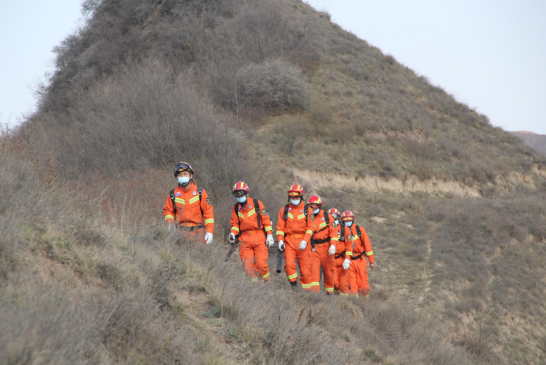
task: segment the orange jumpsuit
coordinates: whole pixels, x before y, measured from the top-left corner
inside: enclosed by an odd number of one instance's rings
[[[338,233],[340,236],[339,241],[336,246],[336,254],[334,257],[334,291],[344,295],[349,295],[349,270],[344,270],[342,266],[345,258],[351,258],[353,254],[352,249],[353,249],[352,234],[349,228],[341,224],[337,225]],[[341,238],[342,232],[344,232],[344,236]]]
[[[203,236],[203,225],[207,233],[214,233],[214,220],[213,207],[206,191],[202,189],[202,196],[200,201],[198,187],[192,181],[187,190],[179,185],[174,190],[176,210],[174,209],[171,197],[167,197],[163,210],[165,221],[169,224],[176,222],[180,226],[192,231],[198,231],[199,235]]]
[[[353,254],[350,267],[347,271],[349,271],[349,279],[350,295],[360,295],[367,297],[370,291],[367,272],[367,265],[366,256],[370,263],[374,264],[374,258],[372,248],[367,234],[363,227],[359,226],[361,233],[361,237],[358,236],[355,223],[351,228],[351,234],[353,237]]]
[[[311,286],[313,292],[320,292],[320,270],[321,264],[324,275],[324,288],[327,293],[334,293],[334,256],[329,255],[328,251],[331,244],[336,244],[338,240],[337,226],[332,216],[321,209],[319,213],[314,215],[313,228],[313,232],[314,252],[312,246],[312,265],[311,269],[312,281]],[[327,214],[329,219],[327,224],[324,214]]]
[[[283,219],[284,207],[279,211],[279,216],[276,231],[277,241],[283,240],[285,243],[284,255],[286,264],[284,266],[289,282],[296,282],[298,278],[296,267],[296,258],[297,260],[301,275],[300,282],[303,290],[311,290],[311,285],[312,281],[311,274],[311,263],[312,259],[311,242],[311,238],[313,231],[313,225],[314,217],[311,209],[308,208],[307,220],[304,211],[305,204],[302,199],[299,205],[294,207],[290,202],[286,221]],[[308,244],[304,250],[299,250],[299,244],[304,239]]]
[[[257,280],[258,275],[264,280],[269,280],[269,271],[267,262],[268,256],[268,249],[265,243],[266,239],[266,234],[272,234],[272,226],[270,218],[262,203],[258,200],[248,198],[244,204],[238,204],[232,210],[230,223],[231,225],[231,233],[239,237],[239,252],[246,274],[252,278]],[[257,218],[259,215],[261,223],[261,228],[259,228]],[[258,207],[254,206],[257,202]]]

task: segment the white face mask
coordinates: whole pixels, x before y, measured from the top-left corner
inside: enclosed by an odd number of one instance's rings
[[[295,206],[299,205],[301,201],[301,199],[290,199],[291,204]]]
[[[237,201],[240,203],[242,203],[246,202],[247,199],[246,194],[245,196],[239,197],[237,197]]]
[[[346,221],[344,222],[345,226],[350,227],[352,226],[353,222],[354,221]]]
[[[319,213],[320,212],[320,208],[313,210],[313,212],[315,215]]]
[[[179,184],[184,185],[188,184],[190,181],[190,177],[178,177],[177,179],[179,183]]]

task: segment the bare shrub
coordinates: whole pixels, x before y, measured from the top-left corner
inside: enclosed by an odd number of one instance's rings
[[[282,2],[268,1],[250,2],[239,8],[235,16],[217,27],[212,42],[211,53],[206,60],[206,66],[203,72],[203,78],[207,81],[209,92],[220,105],[231,110],[240,110],[239,91],[243,98],[248,98],[250,92],[255,91],[263,95],[248,102],[257,102],[267,108],[272,104],[275,110],[304,107],[307,103],[305,93],[301,94],[304,81],[301,77],[301,71],[292,65],[298,65],[307,72],[311,72],[315,69],[320,57],[314,46],[314,32],[310,19],[287,15]],[[278,89],[281,84],[289,85],[286,96],[266,90],[272,87]],[[268,95],[270,100],[262,100],[264,95]],[[278,72],[284,75],[279,78],[274,74]],[[261,72],[269,74],[266,78],[262,76]]]
[[[236,162],[244,156],[244,152],[238,143],[235,134],[229,127],[227,117],[216,116],[206,98],[199,95],[190,78],[172,73],[164,63],[151,61],[147,63],[121,67],[115,76],[107,77],[87,91],[73,95],[74,107],[66,114],[44,117],[43,123],[34,126],[29,132],[40,136],[41,143],[35,146],[36,150],[53,150],[59,159],[58,172],[70,177],[90,179],[96,173],[114,177],[121,173],[138,170],[142,171],[149,167],[169,166],[182,159],[190,161],[196,170],[200,185],[213,186],[221,190],[223,186],[232,186],[246,167]],[[214,198],[215,194],[213,187],[208,189]]]
[[[231,101],[231,109],[237,111],[251,107],[260,107],[271,112],[281,112],[302,110],[306,108],[308,104],[308,100],[307,85],[301,74],[301,71],[287,62],[278,59],[276,60],[266,61],[262,64],[252,64],[242,68],[237,72],[236,79],[236,89]]]

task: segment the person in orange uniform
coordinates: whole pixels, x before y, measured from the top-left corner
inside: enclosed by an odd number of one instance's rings
[[[341,241],[341,231],[343,222],[341,220],[341,214],[337,208],[331,208],[328,212],[334,219],[335,223],[331,227],[337,231],[338,240],[336,243],[336,250],[333,259],[334,265],[334,294],[340,294],[340,290],[342,286],[342,283],[348,282],[348,272],[344,270],[342,266],[345,258],[346,246],[345,241]]]
[[[197,186],[193,181],[194,171],[190,164],[185,162],[180,162],[175,166],[174,175],[178,182],[178,186],[170,192],[170,196],[166,200],[163,210],[164,218],[170,229],[179,229],[183,231],[192,232],[192,236],[198,235],[199,237],[203,237],[203,228],[205,231],[204,238],[205,244],[211,244],[213,240],[214,224],[214,220],[213,207],[206,191],[202,188]]]
[[[334,255],[336,251],[336,244],[338,240],[337,225],[333,217],[325,211],[321,209],[323,203],[320,197],[314,195],[309,198],[307,203],[312,210],[314,215],[313,226],[313,236],[311,241],[312,255],[312,265],[311,270],[312,274],[312,292],[320,292],[320,271],[321,265],[324,276],[324,288],[327,294],[333,294],[334,290]]]
[[[341,218],[341,214],[338,209],[334,208],[330,208],[332,209],[328,210],[328,214],[330,214],[334,219],[337,225],[336,227],[339,231],[339,226]],[[339,234],[338,235],[339,237]]]
[[[347,255],[342,267],[349,272],[348,288],[342,286],[342,292],[346,293],[346,290],[349,289],[350,295],[361,295],[367,298],[370,291],[368,281],[366,256],[369,261],[371,270],[374,270],[374,258],[372,248],[366,232],[363,227],[354,224],[354,214],[349,211],[345,211],[342,215],[342,219],[345,229],[345,233],[342,232],[341,236],[345,235],[345,239],[347,243],[346,250],[350,249],[348,242],[352,241],[351,249],[353,255]]]
[[[231,217],[231,231],[229,235],[229,240],[232,244],[238,237],[240,242],[239,251],[244,269],[247,275],[251,277],[253,281],[257,281],[258,276],[267,282],[270,275],[267,262],[268,256],[268,248],[272,246],[274,242],[272,234],[272,226],[270,218],[262,202],[257,199],[252,199],[248,197],[250,190],[246,183],[239,181],[233,186],[233,194],[236,198],[237,202],[232,210]]]
[[[279,245],[279,249],[285,253],[285,269],[287,276],[292,288],[296,288],[297,284],[298,276],[296,268],[296,258],[297,260],[301,275],[300,282],[303,290],[311,290],[312,283],[311,272],[312,252],[310,242],[313,231],[313,225],[314,217],[311,210],[304,202],[303,198],[304,190],[301,185],[295,184],[288,191],[289,203],[284,206],[279,212],[276,234]]]

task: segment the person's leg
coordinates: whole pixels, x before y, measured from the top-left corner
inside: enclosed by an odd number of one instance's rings
[[[254,249],[251,243],[245,238],[245,242],[240,242],[239,248],[239,252],[240,256],[246,275],[252,277],[250,278],[255,278],[256,276],[255,264]]]
[[[316,293],[320,292],[320,272],[321,262],[320,253],[317,251],[313,252],[312,251],[311,266],[311,290]]]
[[[269,270],[267,262],[268,258],[268,249],[265,243],[265,234],[257,234],[255,239],[253,243],[255,258],[255,270],[257,275],[266,281],[269,280]]]
[[[302,284],[302,289],[307,290],[312,290],[312,255],[311,246],[310,244],[303,250],[297,249],[297,258],[301,276],[300,281],[301,286]]]
[[[289,282],[293,283],[297,282],[298,274],[296,268],[296,261],[298,246],[294,244],[290,238],[285,238],[285,247],[284,252],[285,264],[284,268]]]
[[[334,292],[334,261],[333,256],[328,254],[328,245],[324,245],[324,247],[320,247],[321,264],[324,277],[324,286],[326,293],[331,294]]]

